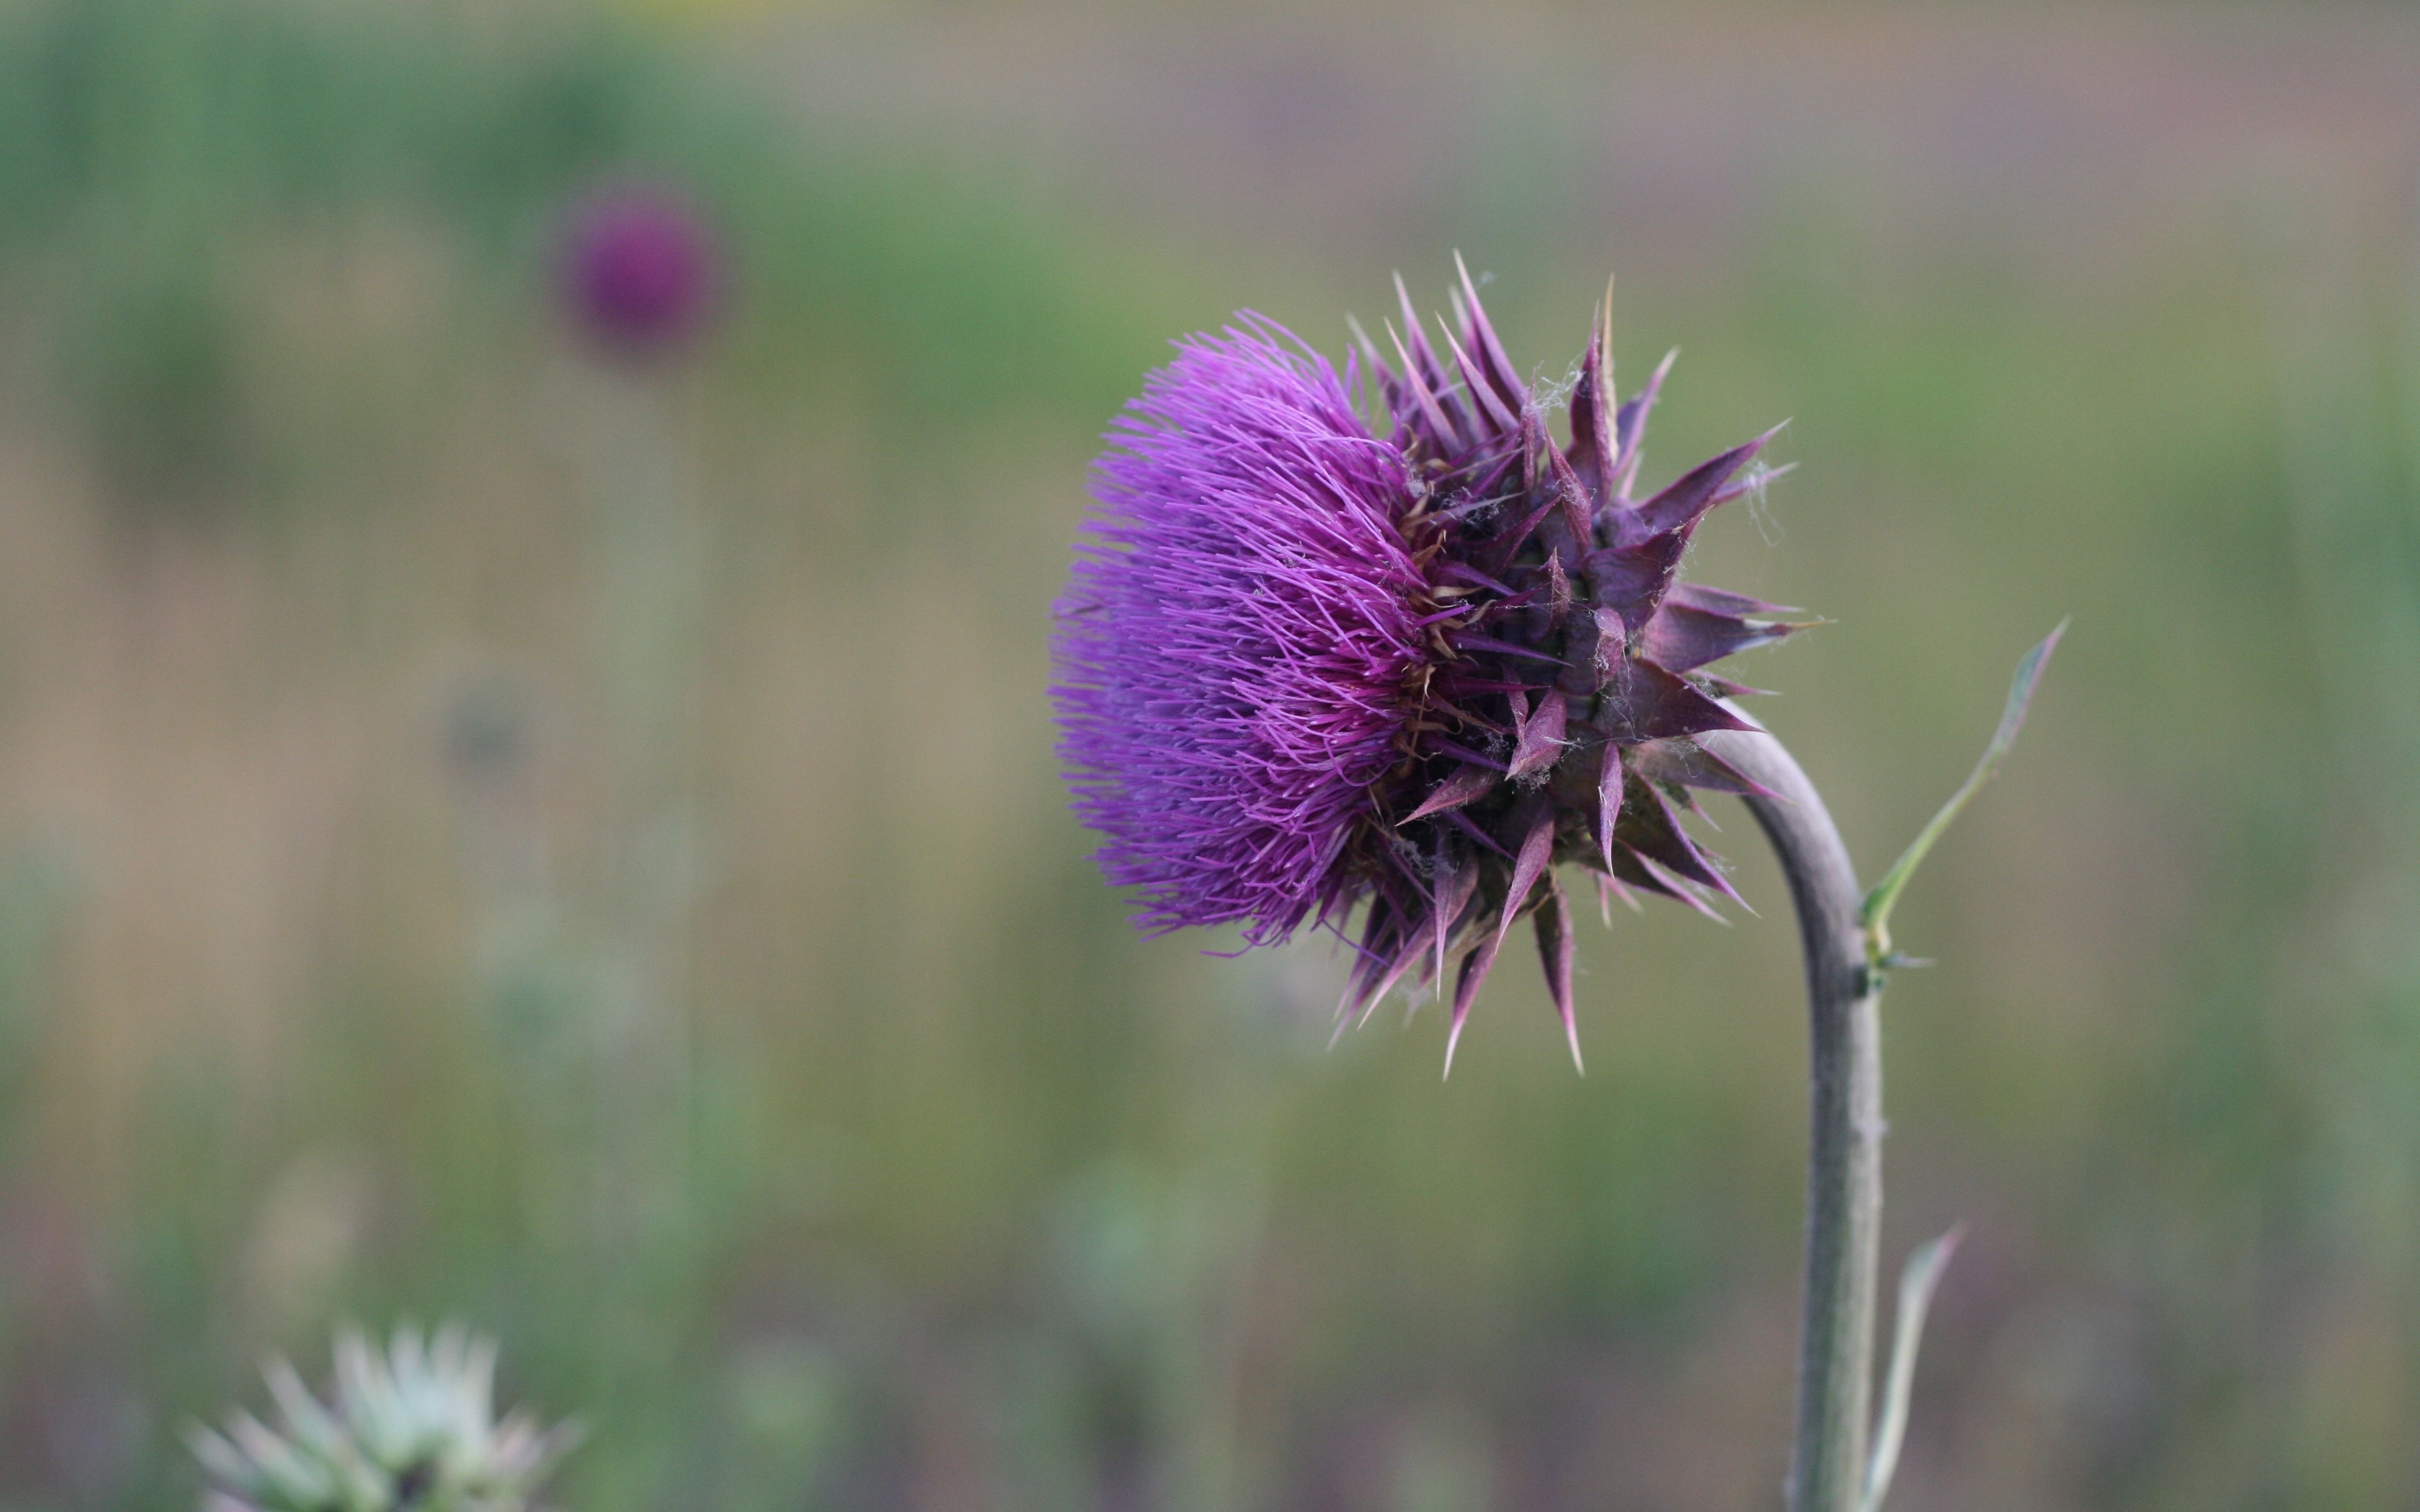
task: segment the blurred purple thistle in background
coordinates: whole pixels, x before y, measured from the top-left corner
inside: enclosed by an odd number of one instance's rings
[[[1098,856],[1111,882],[1140,888],[1146,930],[1240,923],[1252,945],[1282,941],[1307,923],[1340,931],[1361,910],[1341,1023],[1359,1020],[1400,980],[1438,982],[1456,960],[1447,1057],[1511,928],[1529,919],[1575,1061],[1572,914],[1556,864],[1585,867],[1605,897],[1658,892],[1705,911],[1731,887],[1679,823],[1693,790],[1760,791],[1695,737],[1750,726],[1721,701],[1750,690],[1707,671],[1714,661],[1792,632],[1776,606],[1675,581],[1682,557],[1705,513],[1759,485],[1760,437],[1636,498],[1642,430],[1666,369],[1626,403],[1615,399],[1606,329],[1592,332],[1569,404],[1570,441],[1553,439],[1544,408],[1499,344],[1466,271],[1438,355],[1405,297],[1389,360],[1367,336],[1342,371],[1263,317],[1187,339],[1111,428],[1095,484],[1099,501],[1059,611],[1057,703],[1078,813],[1106,838]],[[1364,395],[1383,417],[1376,430],[1356,404]]]
[[[561,294],[578,326],[605,347],[631,357],[662,357],[690,347],[702,332],[721,294],[721,256],[716,234],[695,205],[677,191],[658,183],[628,180],[593,192],[571,211],[561,255]]]

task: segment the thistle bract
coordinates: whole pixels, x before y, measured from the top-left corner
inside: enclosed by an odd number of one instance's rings
[[[1448,1064],[1469,1010],[1514,924],[1528,919],[1575,1058],[1573,911],[1556,869],[1567,862],[1590,872],[1604,900],[1652,891],[1706,910],[1730,885],[1681,825],[1694,789],[1756,791],[1693,737],[1749,726],[1724,701],[1750,690],[1708,670],[1721,658],[1792,632],[1778,606],[1676,580],[1684,552],[1706,512],[1759,485],[1758,437],[1639,498],[1640,438],[1670,359],[1628,401],[1617,401],[1606,323],[1592,332],[1568,399],[1568,440],[1560,440],[1492,329],[1466,271],[1433,347],[1406,298],[1385,353],[1365,336],[1342,369],[1260,316],[1186,340],[1112,426],[1070,585],[1059,607],[1056,699],[1077,812],[1105,837],[1098,857],[1111,882],[1140,890],[1145,929],[1239,923],[1250,944],[1276,943],[1310,924],[1343,933],[1357,950],[1339,1023],[1357,1021],[1396,983],[1452,984]]]
[[[578,1436],[568,1424],[543,1430],[518,1412],[498,1422],[491,1412],[495,1346],[450,1326],[425,1342],[416,1331],[399,1328],[383,1352],[356,1330],[340,1335],[334,1352],[335,1380],[332,1398],[322,1403],[286,1361],[275,1361],[264,1371],[280,1416],[274,1431],[249,1413],[235,1413],[223,1432],[196,1426],[189,1435],[193,1449],[217,1486],[206,1512],[523,1512],[536,1485]]]

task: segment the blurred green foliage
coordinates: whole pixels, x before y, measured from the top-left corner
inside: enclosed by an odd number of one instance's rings
[[[801,136],[752,90],[718,88],[675,49],[628,28],[503,20],[475,39],[442,14],[177,0],[95,0],[24,8],[0,26],[0,247],[46,352],[45,380],[67,402],[125,501],[137,508],[208,512],[324,490],[327,471],[359,465],[353,455],[308,458],[269,394],[293,362],[268,313],[285,292],[257,265],[282,246],[366,223],[371,236],[427,238],[445,279],[442,338],[458,348],[542,314],[550,239],[567,197],[618,175],[660,176],[708,202],[730,239],[748,318],[734,323],[724,356],[768,409],[829,389],[834,367],[902,433],[938,410],[975,423],[1040,400],[1112,404],[1125,375],[1109,310],[1069,270],[1065,240],[1006,195],[911,158],[870,160]],[[380,351],[358,361],[354,380],[376,389]]]

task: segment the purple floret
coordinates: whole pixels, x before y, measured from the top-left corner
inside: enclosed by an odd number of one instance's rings
[[[1094,485],[1100,509],[1089,523],[1059,616],[1057,702],[1078,813],[1106,838],[1098,857],[1111,882],[1140,890],[1140,923],[1152,931],[1241,922],[1255,944],[1273,942],[1349,898],[1339,862],[1372,807],[1371,784],[1404,756],[1430,654],[1421,617],[1430,587],[1398,524],[1414,504],[1413,481],[1401,449],[1374,438],[1353,406],[1345,377],[1275,324],[1248,316],[1240,327],[1190,338],[1113,424]]]

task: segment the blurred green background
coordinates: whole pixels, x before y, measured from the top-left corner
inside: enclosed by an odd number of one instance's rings
[[[181,1424],[260,1397],[255,1361],[291,1350],[317,1375],[334,1321],[459,1317],[502,1335],[510,1394],[592,1425],[552,1497],[563,1508],[1431,1512],[1777,1505],[1793,1346],[1805,1053],[1787,901],[1746,825],[1717,810],[1752,916],[1725,930],[1667,906],[1584,936],[1582,1080],[1529,974],[1502,973],[1444,1086],[1435,1012],[1324,1046],[1341,963],[1321,944],[1224,961],[1214,938],[1136,939],[1066,812],[1050,749],[1045,637],[1098,431],[1171,336],[1256,306],[1334,350],[1399,270],[1430,301],[1465,251],[1519,361],[1560,377],[1609,270],[1627,372],[1683,347],[1649,460],[1664,472],[1786,417],[1791,478],[1708,529],[1691,575],[1814,609],[1833,623],[1743,666],[1874,872],[1963,774],[2024,646],[2076,617],[2018,756],[1919,880],[1897,933],[1940,964],[1891,993],[1888,1263],[1955,1220],[1969,1226],[1926,1348],[1898,1509],[2420,1507],[2420,22],[2399,8],[1664,8],[1621,18],[1531,5],[503,5],[396,0],[39,0],[0,9],[0,1508],[190,1507]],[[684,359],[619,362],[568,330],[552,279],[563,215],[593,185],[639,177],[679,187],[712,214],[731,264],[715,334]]]

